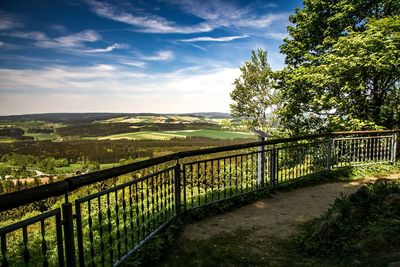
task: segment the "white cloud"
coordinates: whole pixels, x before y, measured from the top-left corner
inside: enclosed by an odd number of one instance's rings
[[[179,40],[182,42],[227,42],[235,40],[249,37],[248,35],[240,35],[242,36],[237,36],[219,37],[200,37],[185,39]]]
[[[58,112],[62,111],[69,112],[95,111],[118,112],[180,112],[203,111],[228,111],[230,100],[229,93],[233,88],[232,83],[239,73],[239,69],[222,67],[203,70],[190,68],[169,73],[146,73],[133,71],[112,65],[103,65],[87,67],[68,68],[59,66],[38,70],[28,70],[0,69],[0,97],[3,101],[0,107],[0,114],[7,114],[41,112]]]
[[[208,32],[214,29],[206,23],[202,23],[194,25],[188,26],[179,25],[164,18],[159,16],[153,15],[148,15],[141,12],[130,13],[125,9],[114,6],[109,3],[105,2],[101,2],[94,0],[86,0],[85,2],[89,5],[90,9],[99,16],[130,25],[137,27],[139,31],[151,33],[181,33],[185,34],[203,32]]]
[[[88,29],[80,32],[60,37],[56,38],[53,40],[45,40],[37,42],[37,45],[41,47],[50,48],[72,48],[83,47],[85,42],[93,42],[97,41],[101,39],[101,37],[96,31]]]
[[[156,55],[148,56],[141,56],[141,59],[147,61],[164,61],[171,60],[175,57],[174,56],[173,52],[168,50],[163,50],[165,51],[160,51],[155,54]]]
[[[5,33],[4,35],[20,38],[29,39],[40,41],[48,40],[48,38],[46,34],[42,32],[37,31],[27,32],[16,31],[14,32]]]
[[[86,52],[95,53],[99,53],[110,52],[114,50],[115,49],[124,49],[128,48],[128,45],[124,44],[120,44],[116,43],[114,44],[102,49],[92,49],[86,50]]]
[[[0,30],[10,30],[16,28],[22,27],[22,23],[14,16],[1,10],[0,11]]]

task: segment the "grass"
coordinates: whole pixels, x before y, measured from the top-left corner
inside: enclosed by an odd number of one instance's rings
[[[251,133],[240,132],[224,131],[220,130],[204,129],[197,130],[193,130],[171,131],[145,131],[119,134],[106,136],[98,138],[100,140],[108,139],[115,140],[121,139],[144,140],[169,140],[173,138],[198,137],[204,137],[218,139],[230,139],[249,138],[253,138],[256,136]]]
[[[32,136],[36,141],[53,140],[55,139],[55,137],[54,133],[26,133],[23,135],[28,136]]]

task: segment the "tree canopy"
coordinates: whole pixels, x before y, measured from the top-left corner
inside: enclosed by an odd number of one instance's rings
[[[331,1],[305,0],[303,10],[298,9],[290,19],[295,25],[288,28],[290,37],[286,39],[281,47],[281,51],[285,54],[287,67],[280,73],[280,82],[279,87],[283,96],[283,105],[280,112],[283,125],[288,129],[292,130],[293,134],[333,130],[377,128],[381,127],[392,128],[400,126],[400,64],[400,1],[396,0],[355,1],[351,0]]]

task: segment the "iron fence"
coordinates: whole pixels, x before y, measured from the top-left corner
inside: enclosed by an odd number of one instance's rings
[[[396,161],[397,147],[397,135],[400,131],[378,131],[376,132],[342,132],[283,139],[182,152],[89,174],[66,179],[63,181],[0,196],[0,209],[2,217],[0,221],[0,260],[3,266],[116,266],[123,262],[178,215],[186,211],[260,190],[269,191],[282,184],[325,170],[347,166],[392,162]],[[38,212],[33,209],[38,215],[31,217],[29,212],[20,222],[14,222],[8,214],[14,209],[28,206],[50,198],[57,198],[49,211]]]

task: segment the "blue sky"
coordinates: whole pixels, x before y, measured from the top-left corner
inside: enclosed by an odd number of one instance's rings
[[[302,4],[300,0],[269,1],[179,0],[132,1],[64,0],[2,0],[0,6],[0,114],[17,114],[55,112],[187,112],[214,111],[229,112],[230,92],[233,88],[232,83],[239,74],[239,68],[250,56],[251,50],[262,48],[268,50],[270,66],[274,69],[282,69],[285,60],[279,52],[279,46],[286,35],[286,28],[289,24],[288,17]]]

